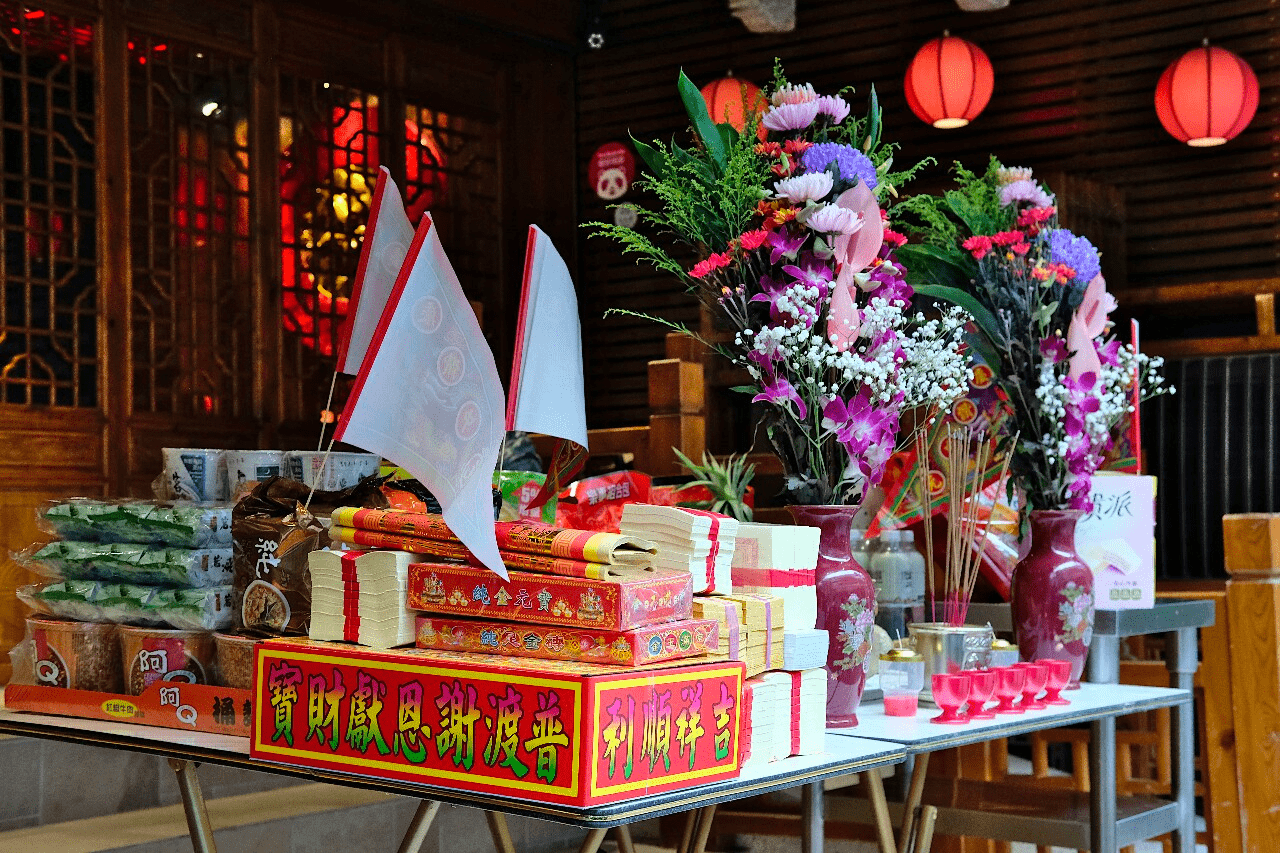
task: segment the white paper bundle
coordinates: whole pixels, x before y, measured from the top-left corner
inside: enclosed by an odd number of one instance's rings
[[[779,757],[820,753],[824,749],[823,738],[825,730],[826,674],[824,669],[812,669],[801,672],[770,672],[760,678],[768,684],[773,684],[784,699],[775,707],[775,751],[780,753]]]
[[[778,719],[787,696],[779,682],[766,680],[763,676],[744,681],[744,697],[743,746],[746,756],[742,763],[743,770],[776,760]]]
[[[403,551],[317,551],[310,554],[308,563],[312,579],[312,612],[309,636],[315,640],[348,641],[375,648],[384,649],[414,643],[416,613],[406,607],[407,571],[413,555]]]
[[[816,629],[807,629],[795,630],[788,628],[784,633],[784,658],[783,669],[789,671],[799,671],[824,667],[827,659],[829,646],[829,635],[826,630]],[[788,604],[787,617],[789,622],[791,612]]]
[[[693,509],[642,504],[629,504],[624,506],[620,524],[621,532],[649,540],[657,546],[655,565],[661,568],[689,571],[693,575],[694,593],[727,593],[731,591],[731,569],[739,524],[734,518]]]
[[[788,525],[753,523],[741,523],[737,530],[731,570],[731,584],[734,592],[756,592],[777,595],[785,601],[788,617],[788,627],[813,628],[816,624],[817,609],[815,573],[820,532],[817,528]]]

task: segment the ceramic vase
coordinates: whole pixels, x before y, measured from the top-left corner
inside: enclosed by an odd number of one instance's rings
[[[820,528],[821,532],[816,576],[817,580],[818,628],[828,631],[830,640],[826,666],[827,674],[826,720],[829,727],[849,727],[857,725],[856,711],[866,683],[867,668],[872,650],[872,631],[876,606],[874,588],[870,575],[851,554],[850,535],[851,524],[858,508],[853,506],[790,506],[790,511],[796,524]]]
[[[1094,618],[1093,572],[1080,558],[1075,549],[1075,526],[1084,513],[1078,510],[1041,510],[1030,512],[1030,549],[1015,567],[1011,587],[1012,616],[1020,654],[1023,660],[1056,659],[1071,662],[1070,686],[1078,686],[1091,642]]]

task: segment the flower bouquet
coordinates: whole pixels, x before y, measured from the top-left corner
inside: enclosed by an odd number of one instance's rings
[[[818,571],[819,627],[830,631],[827,719],[830,725],[854,725],[865,676],[875,593],[869,576],[850,554],[849,531],[855,507],[882,477],[891,455],[966,389],[971,376],[962,333],[970,317],[956,306],[928,318],[911,310],[912,290],[895,253],[907,239],[887,227],[881,203],[920,167],[893,172],[894,145],[882,142],[880,112],[873,90],[866,116],[855,119],[843,94],[820,95],[809,85],[792,85],[777,71],[764,97],[765,109],[739,129],[713,121],[697,88],[681,73],[677,84],[693,129],[693,146],[635,143],[651,175],[638,183],[660,202],[653,210],[636,207],[637,229],[593,222],[595,232],[618,240],[624,250],[681,279],[726,333],[723,340],[705,342],[747,373],[749,384],[742,387],[760,407],[760,421],[785,470],[785,492],[798,522],[822,528]],[[690,330],[661,318],[649,318],[691,335]]]
[[[1092,632],[1092,572],[1074,554],[1074,524],[1082,512],[1091,509],[1090,481],[1114,443],[1115,430],[1144,398],[1174,390],[1164,385],[1160,358],[1150,358],[1113,337],[1108,317],[1117,305],[1106,289],[1098,251],[1087,239],[1059,226],[1054,196],[1034,179],[1029,169],[1006,169],[994,157],[981,175],[956,165],[957,187],[939,196],[917,195],[899,206],[914,219],[907,232],[920,236],[922,242],[900,248],[918,293],[967,307],[975,321],[974,347],[994,373],[997,386],[1009,409],[1002,442],[1010,457],[1010,491],[1017,490],[1031,522],[1032,549],[1015,570],[1012,594],[1023,656],[1072,658],[1077,679]]]

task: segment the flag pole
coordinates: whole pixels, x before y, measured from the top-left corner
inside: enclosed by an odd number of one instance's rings
[[[321,414],[321,422],[322,426],[316,450],[318,452],[323,448],[327,424],[333,422],[332,403],[336,385],[336,379],[339,372],[336,366],[335,366],[328,395],[328,399],[324,408]]]

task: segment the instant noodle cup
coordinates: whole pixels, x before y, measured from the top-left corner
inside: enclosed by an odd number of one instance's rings
[[[126,693],[137,696],[153,683],[160,681],[171,681],[206,684],[212,683],[216,655],[214,638],[211,632],[177,630],[120,626],[121,646]]]
[[[223,686],[246,690],[253,689],[253,666],[254,646],[262,640],[253,637],[235,634],[215,633],[217,669],[217,683]]]
[[[228,493],[223,460],[224,451],[219,449],[199,448],[162,448],[163,462],[163,498],[196,501],[224,501],[228,499]]]
[[[352,452],[330,452],[326,461],[324,452],[308,451],[291,451],[285,454],[285,473],[288,477],[320,490],[334,491],[355,487],[361,480],[379,473],[381,458],[376,454]]]
[[[225,462],[228,494],[235,494],[236,490],[249,482],[259,482],[285,474],[285,455],[283,451],[275,450],[226,450],[223,457]]]
[[[29,618],[26,624],[32,641],[34,683],[43,686],[113,693],[121,693],[121,662],[117,626],[113,624]]]

